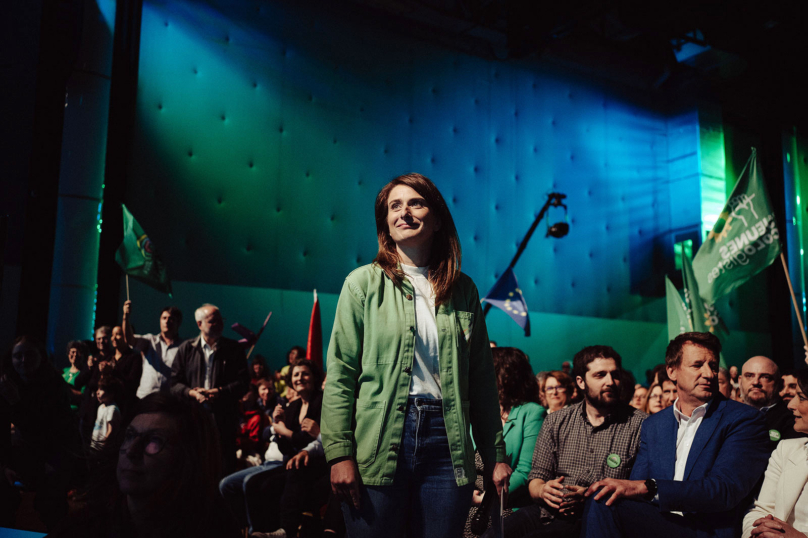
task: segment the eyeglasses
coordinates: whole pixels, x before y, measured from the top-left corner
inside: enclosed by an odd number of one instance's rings
[[[121,454],[126,453],[135,448],[140,449],[147,455],[155,455],[162,451],[167,443],[167,438],[153,430],[148,430],[140,433],[133,429],[127,429],[124,435],[124,439],[120,449]]]
[[[558,386],[555,386],[545,387],[545,392],[566,392],[566,387],[560,386],[556,385]]]

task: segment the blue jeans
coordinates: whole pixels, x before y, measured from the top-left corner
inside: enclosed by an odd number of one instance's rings
[[[219,489],[227,505],[240,527],[249,527],[250,533],[254,532],[251,514],[254,510],[267,509],[258,502],[252,502],[249,493],[249,482],[263,474],[282,466],[283,462],[274,461],[265,462],[261,465],[247,468],[224,477],[219,484]]]
[[[420,399],[409,399],[406,411],[404,430],[393,486],[361,486],[361,505],[359,511],[345,502],[342,507],[349,538],[397,538],[405,535],[422,538],[459,538],[462,534],[471,503],[474,484],[470,483],[464,486],[457,485],[445,428],[441,401]]]

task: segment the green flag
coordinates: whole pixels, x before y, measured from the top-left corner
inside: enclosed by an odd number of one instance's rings
[[[171,284],[167,274],[166,267],[157,253],[151,240],[126,207],[122,204],[124,230],[123,241],[116,253],[115,259],[125,273],[142,282],[154,288],[171,296]]]
[[[714,334],[721,339],[725,338],[729,332],[719,315],[715,306],[704,301],[700,296],[698,283],[697,283],[689,257],[683,253],[682,260],[682,272],[684,287],[685,299],[692,324],[693,330],[699,332],[709,332]]]
[[[685,332],[690,332],[693,330],[689,316],[687,307],[679,292],[667,276],[665,278],[666,283],[667,311],[668,328],[669,340],[673,340],[677,336]]]
[[[780,253],[779,234],[754,147],[752,153],[712,231],[708,235],[692,262],[694,274],[702,297],[707,303],[711,303],[739,286],[772,263]]]

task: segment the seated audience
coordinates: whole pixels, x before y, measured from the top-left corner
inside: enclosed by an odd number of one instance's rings
[[[763,484],[758,497],[753,506],[743,519],[743,538],[772,536],[788,538],[806,538],[808,534],[808,477],[808,442],[804,438],[781,441],[770,457]],[[794,376],[798,384],[796,396],[789,402],[788,407],[795,419],[794,430],[802,434],[808,434],[808,370],[801,370]]]
[[[731,386],[729,371],[723,367],[719,367],[718,376],[718,390],[721,395],[728,399],[731,399],[732,384]]]
[[[703,537],[730,538],[739,535],[741,517],[746,508],[743,502],[763,473],[769,453],[764,417],[754,409],[725,399],[717,391],[717,374],[721,343],[712,333],[682,333],[671,341],[666,352],[667,374],[678,386],[678,398],[673,406],[647,419],[643,425],[639,452],[629,480],[606,478],[591,485],[588,490],[582,535],[588,537]]]
[[[782,388],[779,394],[783,401],[785,401],[787,405],[793,397],[797,396],[798,388],[797,378],[794,370],[785,370],[782,375]]]
[[[528,490],[528,476],[532,467],[532,458],[538,434],[546,414],[545,409],[539,405],[539,390],[534,380],[534,375],[527,357],[521,350],[511,347],[497,347],[492,350],[498,390],[501,418],[503,425],[503,435],[509,464],[513,470],[510,480],[508,492],[508,507],[519,507],[529,505],[531,501]],[[478,488],[474,495],[474,504],[479,505],[482,501],[482,493]]]
[[[70,408],[68,387],[47,356],[44,346],[28,337],[22,336],[17,338],[0,362],[0,463],[0,527],[13,527],[16,513],[21,501],[20,489],[36,492],[34,506],[44,524],[50,531],[68,512],[67,496],[69,483],[80,461],[81,447],[76,422]],[[13,440],[11,433],[12,423],[17,431]]]
[[[221,458],[215,424],[210,415],[192,401],[162,393],[155,393],[138,402],[134,418],[118,433],[114,433],[94,460],[94,470],[87,496],[87,505],[67,519],[52,536],[56,537],[97,538],[129,537],[138,538],[200,537],[205,538],[237,538],[241,535],[216,494],[216,485],[220,472]]]
[[[630,405],[636,409],[643,410],[644,405],[647,400],[648,393],[648,389],[647,389],[641,385],[636,385],[634,389],[634,393],[631,400]]]
[[[540,391],[544,394],[544,399],[546,403],[547,414],[552,413],[569,405],[573,392],[572,379],[567,375],[560,371],[551,371],[546,373],[543,383],[540,387]]]
[[[648,389],[647,398],[644,406],[641,410],[649,415],[652,415],[664,409],[663,404],[663,393],[661,385],[657,384],[654,384]]]
[[[240,408],[239,429],[236,446],[240,454],[239,458],[253,465],[261,462],[260,454],[265,451],[264,430],[270,426],[270,417],[258,406],[258,392],[252,384],[249,389],[239,403]]]
[[[279,405],[283,406],[285,404],[280,397],[275,393],[274,384],[273,382],[267,379],[262,379],[257,385],[257,393],[258,397],[257,404],[260,410],[270,418],[274,412],[275,408]]]
[[[181,342],[178,331],[182,321],[182,313],[180,309],[174,306],[165,307],[160,311],[159,324],[160,330],[159,334],[146,333],[141,335],[135,334],[131,323],[132,301],[125,301],[123,308],[122,326],[126,343],[135,350],[142,354],[141,363],[141,375],[136,392],[136,397],[141,399],[151,393],[161,391],[168,392],[170,388],[171,371],[176,354]]]
[[[678,397],[678,391],[677,384],[673,380],[669,379],[663,379],[662,384],[663,397],[662,402],[663,408],[670,407]]]
[[[787,405],[780,397],[777,391],[781,380],[778,366],[769,358],[762,356],[755,356],[746,361],[742,367],[740,379],[740,386],[743,402],[757,409],[764,415],[770,441],[769,451],[774,451],[781,439],[790,439],[804,436],[794,431],[794,417]]]
[[[646,415],[622,402],[620,396],[621,356],[609,346],[589,346],[577,353],[573,361],[573,372],[578,386],[584,397],[583,401],[548,415],[539,433],[534,451],[528,486],[534,504],[520,509],[504,520],[505,536],[512,538],[526,536],[564,538],[576,538],[580,533],[583,493],[590,484],[605,477],[626,478],[633,467],[640,441],[640,429]],[[485,537],[494,536],[494,529],[489,529]]]
[[[256,355],[251,362],[250,373],[250,380],[252,385],[256,386],[263,380],[269,379],[269,373],[267,370],[265,360],[263,356],[256,354]]]

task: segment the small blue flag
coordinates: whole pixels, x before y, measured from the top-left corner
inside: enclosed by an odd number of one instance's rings
[[[507,313],[525,332],[525,336],[530,336],[530,326],[528,314],[528,309],[512,268],[509,267],[502,275],[483,300],[500,309]]]

